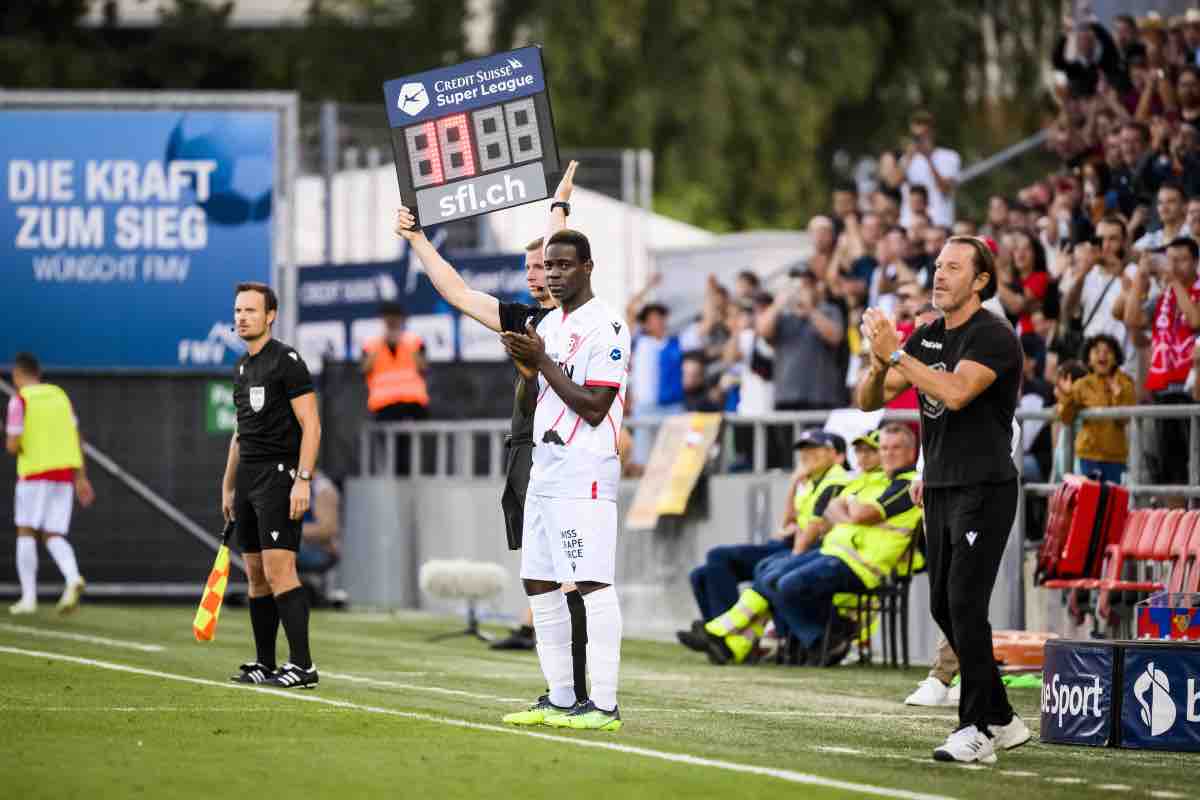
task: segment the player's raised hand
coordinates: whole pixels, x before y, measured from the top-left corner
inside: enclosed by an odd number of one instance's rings
[[[554,201],[568,202],[574,187],[574,177],[576,169],[578,166],[578,161],[572,159],[569,163],[556,189],[554,196]]]
[[[408,208],[404,206],[400,206],[396,213],[396,219],[394,230],[396,235],[409,241],[414,241],[424,237],[423,231],[416,227],[417,223],[415,217]]]

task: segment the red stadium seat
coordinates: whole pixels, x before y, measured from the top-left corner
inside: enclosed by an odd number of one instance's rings
[[[1200,510],[1187,511],[1178,527],[1172,547],[1172,553],[1170,561],[1170,576],[1167,586],[1167,591],[1173,593],[1184,592],[1187,579],[1189,557],[1192,551],[1193,544],[1200,535]]]
[[[1111,593],[1115,591],[1146,592],[1163,591],[1166,587],[1162,581],[1123,580],[1119,576],[1128,563],[1135,571],[1148,564],[1169,562],[1173,551],[1172,546],[1186,512],[1181,509],[1166,510],[1156,509],[1151,512],[1151,520],[1144,529],[1135,551],[1127,554],[1118,570],[1106,574],[1099,584],[1100,593],[1097,604],[1097,614],[1107,620],[1111,612]]]
[[[1138,551],[1138,545],[1145,530],[1152,517],[1153,509],[1135,509],[1127,516],[1120,543],[1106,546],[1101,569],[1101,576],[1114,578],[1119,576],[1126,557]],[[1063,589],[1095,589],[1099,587],[1102,578],[1053,579],[1045,581],[1043,585],[1048,588]]]
[[[1200,520],[1197,520],[1189,546],[1186,562],[1187,569],[1183,584],[1182,591],[1187,592],[1200,592]]]

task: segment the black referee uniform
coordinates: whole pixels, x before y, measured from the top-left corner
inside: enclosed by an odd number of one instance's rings
[[[511,433],[507,440],[506,481],[501,503],[505,519],[508,546],[510,550],[518,550],[522,547],[523,513],[532,464],[534,416],[537,403],[538,382],[536,378],[529,380],[518,374],[516,381]],[[577,702],[582,703],[588,700],[586,677],[586,611],[582,597],[577,590],[565,593],[571,618],[573,673]],[[545,316],[553,310],[534,305],[501,302],[499,312],[502,331],[526,333],[526,322],[531,320],[535,328]]]
[[[961,360],[974,361],[996,372],[994,383],[958,412],[921,393],[920,398],[922,445],[924,449],[924,502],[932,614],[959,657],[962,688],[959,709],[960,727],[973,725],[986,734],[992,725],[1008,725],[1014,715],[994,660],[988,608],[1001,560],[1014,521],[1018,496],[1017,473],[1011,454],[1012,423],[1020,389],[1023,356],[1020,344],[1010,325],[986,309],[980,309],[965,323],[948,331],[942,318],[916,331],[903,346],[907,354],[936,370],[954,371]]]
[[[233,398],[236,407],[239,456],[236,477],[234,506],[235,540],[243,553],[258,554],[264,550],[279,549],[296,552],[300,546],[302,521],[290,517],[290,495],[298,472],[302,430],[290,404],[293,399],[315,391],[305,362],[294,349],[272,338],[256,355],[245,354],[235,365]],[[282,593],[249,599],[251,621],[258,652],[258,664],[243,665],[239,682],[277,682],[282,674],[255,674],[258,667],[274,670],[277,632],[281,622],[289,643],[291,665],[314,674],[303,682],[278,685],[316,685],[308,639],[309,605],[303,586]]]

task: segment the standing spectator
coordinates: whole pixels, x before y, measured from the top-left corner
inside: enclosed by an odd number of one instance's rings
[[[775,408],[775,398],[773,377],[774,365],[774,351],[757,331],[757,322],[771,307],[773,300],[770,294],[760,293],[754,298],[749,311],[749,324],[743,325],[729,343],[725,361],[736,363],[739,382],[738,404],[735,411],[740,415],[758,415],[772,412]]]
[[[703,308],[699,319],[685,328],[679,337],[681,349],[685,352],[696,351],[702,354],[706,364],[719,359],[730,334],[725,323],[729,301],[729,292],[717,280],[715,276],[710,274],[707,281]]]
[[[723,399],[721,391],[716,382],[710,380],[706,374],[706,358],[701,352],[691,351],[683,354],[682,369],[683,405],[688,412],[718,412],[723,410]]]
[[[1120,134],[1120,166],[1112,173],[1120,211],[1130,218],[1131,235],[1145,223],[1149,203],[1157,187],[1153,172],[1155,155],[1150,146],[1151,140],[1149,128],[1142,122],[1130,121],[1123,125]]]
[[[632,418],[678,413],[683,410],[682,367],[682,352],[678,337],[668,335],[669,309],[660,303],[643,303],[644,298],[652,288],[661,282],[661,274],[656,273],[642,290],[633,295],[626,309],[627,324],[634,333],[628,386]],[[632,463],[642,465],[647,463],[653,441],[652,431],[639,427],[634,435],[634,449]]]
[[[902,223],[905,227],[911,226],[915,215],[930,216],[929,207],[929,192],[925,184],[915,184],[909,187],[907,196],[908,202],[906,213],[902,213],[901,217]]]
[[[961,166],[961,157],[955,150],[935,146],[935,125],[933,117],[928,111],[919,110],[910,117],[910,131],[912,140],[905,149],[904,155],[895,166],[900,175],[893,172],[892,184],[903,182],[907,190],[916,184],[926,187],[928,198],[928,213],[934,223],[940,225],[952,225],[955,218],[954,194]],[[902,224],[907,221],[912,206],[906,194],[901,213]]]
[[[1163,184],[1159,189],[1157,195],[1157,209],[1161,227],[1144,235],[1134,243],[1134,250],[1140,252],[1159,250],[1179,237],[1191,237],[1191,232],[1186,223],[1186,201],[1181,185],[1172,182]]]
[[[1196,277],[1200,249],[1192,238],[1177,238],[1168,245],[1166,267],[1156,267],[1153,257],[1144,257],[1133,282],[1134,302],[1126,302],[1126,325],[1150,333],[1150,352],[1145,386],[1155,404],[1174,404],[1191,402],[1185,387],[1192,364],[1196,333],[1200,326],[1200,280]],[[1155,482],[1185,484],[1188,480],[1189,425],[1187,420],[1160,420],[1160,463]],[[1161,296],[1155,301],[1149,300],[1151,272],[1159,268],[1163,289]]]
[[[1193,197],[1188,201],[1185,219],[1185,223],[1189,231],[1196,231],[1200,234],[1200,196]]]
[[[1200,9],[1187,9],[1184,19],[1183,35],[1185,48],[1184,57],[1185,63],[1192,65],[1200,64]]]
[[[1176,83],[1176,97],[1178,108],[1178,113],[1181,121],[1192,123],[1200,122],[1200,69],[1192,62],[1180,71]],[[1200,8],[1195,12],[1200,16]]]
[[[1028,230],[1022,229],[1013,232],[1013,246],[1008,258],[997,259],[998,278],[997,295],[1006,311],[1008,318],[1018,326],[1018,333],[1033,332],[1032,313],[1041,309],[1050,287],[1050,277],[1047,271],[1046,253],[1039,239]]]
[[[857,217],[858,209],[858,200],[857,187],[853,181],[838,181],[834,186],[831,195],[831,217],[835,227],[836,233],[839,237],[843,233],[849,219]]]
[[[1099,334],[1088,339],[1082,352],[1089,369],[1087,377],[1074,381],[1066,380],[1066,391],[1061,382],[1056,390],[1058,416],[1065,425],[1072,425],[1079,410],[1096,407],[1133,405],[1136,401],[1134,386],[1131,378],[1119,369],[1123,359],[1122,347],[1115,338],[1107,334]],[[1126,436],[1127,420],[1091,419],[1082,421],[1075,439],[1075,455],[1079,460],[1081,472],[1087,476],[1098,471],[1105,480],[1114,483],[1122,483],[1128,457],[1128,444]]]
[[[872,202],[873,210],[878,214],[885,229],[899,224],[902,206],[902,194],[900,190],[885,185],[876,190],[872,196]]]
[[[1052,57],[1052,65],[1060,77],[1057,82],[1067,97],[1081,98],[1094,96],[1102,74],[1111,84],[1119,86],[1122,78],[1121,55],[1116,43],[1106,29],[1098,23],[1072,24],[1069,19],[1055,45]]]
[[[759,292],[761,287],[760,280],[757,274],[751,270],[747,269],[739,272],[736,277],[735,282],[735,303],[742,304],[752,302],[755,297]]]
[[[1138,40],[1137,24],[1135,18],[1127,14],[1119,14],[1113,17],[1114,37],[1121,59],[1125,57],[1131,45],[1135,44]]]
[[[777,294],[773,303],[756,321],[758,333],[772,346],[775,355],[774,366],[776,410],[791,411],[841,408],[847,403],[843,366],[838,355],[845,342],[845,325],[843,313],[837,306],[824,299],[819,285],[810,271],[791,279],[787,289]],[[791,424],[775,429],[777,453],[789,451],[792,439]]]
[[[1062,277],[1060,285],[1062,296],[1061,314],[1063,319],[1078,321],[1078,341],[1106,333],[1120,343],[1123,351],[1130,352],[1132,344],[1122,320],[1114,316],[1114,306],[1122,290],[1122,276],[1125,270],[1125,224],[1118,216],[1111,215],[1103,218],[1096,229],[1100,245],[1098,252],[1091,242],[1080,242],[1073,253],[1073,266]],[[1131,366],[1129,375],[1136,375],[1136,368]]]

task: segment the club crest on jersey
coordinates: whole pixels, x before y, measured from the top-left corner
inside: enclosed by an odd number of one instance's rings
[[[257,413],[262,410],[265,404],[265,386],[253,386],[249,388],[249,400],[252,410]]]
[[[941,417],[944,413],[946,408],[944,402],[920,392],[918,394],[923,415],[931,419],[935,419]],[[929,365],[930,369],[941,372],[946,372],[947,368],[945,362],[937,362],[939,363]]]
[[[571,333],[568,342],[568,350],[566,358],[569,359],[576,353],[581,344],[582,340],[578,333]]]

